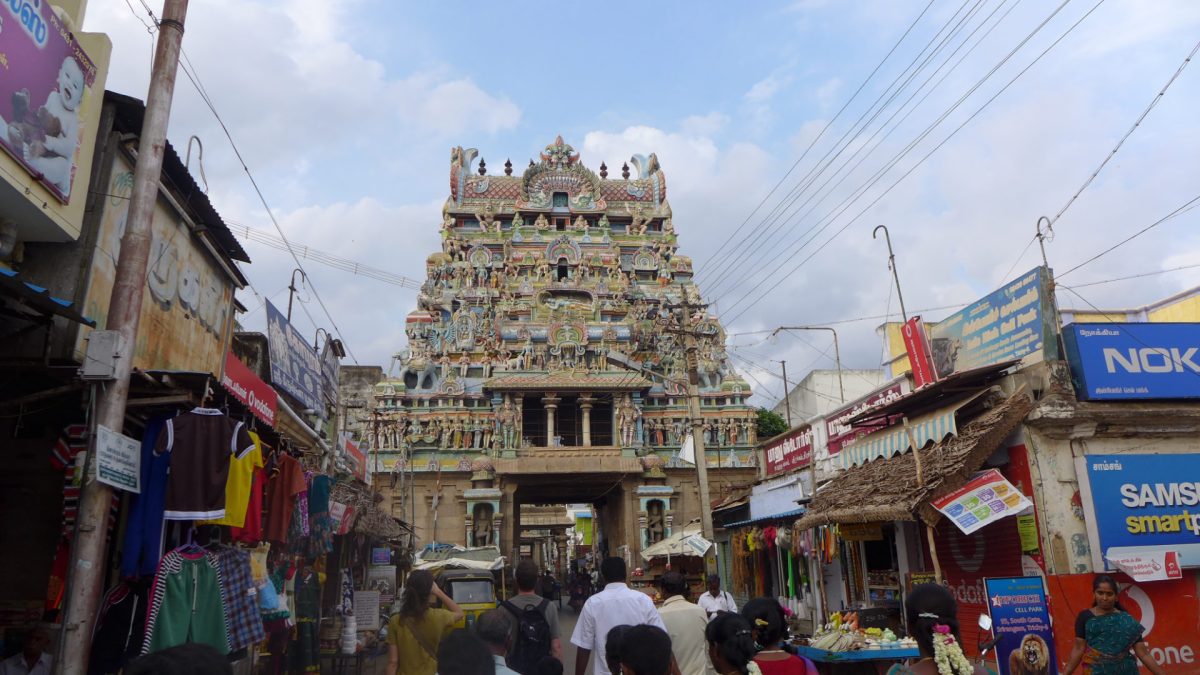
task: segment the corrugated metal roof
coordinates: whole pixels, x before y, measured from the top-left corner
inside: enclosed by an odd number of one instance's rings
[[[77,311],[73,302],[52,296],[46,288],[21,279],[19,273],[10,269],[0,268],[0,290],[17,299],[27,306],[42,314],[60,316],[75,322],[92,327],[96,327],[96,321],[84,316]]]
[[[725,529],[731,529],[769,521],[794,518],[804,514],[806,510],[803,508],[798,508],[781,513],[728,523],[724,525]]]

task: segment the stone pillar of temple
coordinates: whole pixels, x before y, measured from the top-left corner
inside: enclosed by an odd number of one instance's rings
[[[592,445],[591,434],[591,413],[594,403],[594,398],[587,395],[583,395],[579,397],[579,403],[582,413],[582,444],[586,447]]]
[[[541,398],[546,412],[546,446],[551,447],[555,445],[554,440],[556,434],[555,421],[555,413],[559,403],[561,402],[561,398],[551,395]]]

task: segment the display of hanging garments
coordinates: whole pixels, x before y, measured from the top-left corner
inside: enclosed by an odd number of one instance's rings
[[[55,468],[64,472],[62,536],[69,541],[74,535],[83,471],[87,456],[88,436],[86,424],[72,424],[65,428],[51,451],[50,462]],[[110,532],[116,521],[116,517],[119,506],[119,495],[114,492],[110,506],[108,526]]]
[[[279,454],[276,459],[274,470],[267,487],[267,520],[265,530],[265,539],[274,543],[286,544],[289,540],[289,528],[297,496],[307,490],[303,470],[299,462],[286,454]]]
[[[266,472],[264,463],[253,471],[243,527],[230,527],[231,541],[255,545],[264,539],[263,507],[266,481]],[[256,444],[260,447],[259,454],[260,458],[265,456],[266,448],[254,432],[250,432],[251,437],[256,440]]]
[[[223,655],[229,652],[229,630],[223,598],[220,565],[215,555],[194,547],[187,547],[169,552],[162,557],[154,582],[147,619],[142,653],[150,653],[188,642],[207,643]]]
[[[260,439],[255,432],[247,432],[254,448],[242,456],[231,459],[225,489],[225,514],[222,518],[196,523],[205,524],[224,525],[237,528],[244,527],[248,512],[255,473],[264,466]]]
[[[167,419],[160,417],[148,421],[143,435],[140,468],[141,492],[132,494],[124,537],[121,564],[121,575],[125,577],[148,576],[155,573],[162,551],[163,516],[171,453],[158,455],[153,452]]]
[[[234,548],[226,548],[215,553],[220,567],[222,587],[229,633],[229,645],[231,650],[238,650],[262,640],[265,636],[262,619],[257,604],[257,591],[253,580],[249,553]]]
[[[102,601],[92,636],[88,670],[89,675],[105,675],[120,672],[126,664],[140,653],[143,642],[149,595],[149,582],[121,582],[106,593]]]
[[[319,640],[319,630],[321,595],[321,584],[319,575],[313,570],[309,569],[295,575],[295,586],[296,639],[289,649],[292,672],[319,672],[320,647]]]
[[[308,493],[308,505],[310,529],[306,554],[308,558],[317,558],[332,551],[333,545],[334,526],[330,513],[330,494],[334,481],[330,476],[322,475],[313,476]]]
[[[159,436],[155,449],[156,454],[172,453],[172,457],[165,502],[164,518],[170,520],[191,520],[220,519],[225,516],[226,490],[231,458],[242,458],[256,448],[244,424],[231,419],[218,409],[195,408],[190,411],[167,421],[163,432]]]
[[[337,606],[337,613],[344,616],[353,615],[353,599],[354,591],[352,570],[349,568],[342,568],[340,572],[340,594]]]

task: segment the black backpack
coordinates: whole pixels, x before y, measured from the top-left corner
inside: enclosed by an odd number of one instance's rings
[[[548,599],[542,599],[539,605],[527,604],[521,610],[510,601],[505,601],[500,604],[517,619],[518,623],[516,642],[509,649],[506,659],[508,667],[524,675],[532,674],[538,661],[544,657],[550,655],[552,638],[550,627],[545,615],[545,610],[549,603]]]

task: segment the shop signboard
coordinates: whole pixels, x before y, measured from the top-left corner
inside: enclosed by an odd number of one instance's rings
[[[0,80],[0,146],[64,204],[68,203],[73,187],[87,107],[92,104],[97,68],[46,0],[6,0],[0,3],[0,62],[4,75]]]
[[[1200,671],[1200,604],[1197,599],[1198,570],[1183,570],[1182,578],[1144,583],[1134,582],[1123,574],[1114,575],[1120,589],[1118,601],[1144,628],[1143,636],[1151,656],[1168,675],[1193,675]],[[1055,639],[1059,654],[1069,654],[1076,638],[1073,628],[1077,614],[1093,604],[1093,574],[1069,575],[1051,575],[1046,578],[1050,596],[1050,605],[1055,627]],[[1143,667],[1138,672],[1148,672]]]
[[[355,591],[353,599],[354,616],[356,621],[356,627],[359,632],[379,630],[381,624],[380,620],[381,604],[381,593],[375,589],[367,591]]]
[[[140,493],[140,474],[141,444],[137,440],[123,435],[103,425],[97,425],[96,444],[97,453],[96,478],[100,482],[125,491]]]
[[[323,348],[320,359],[323,381],[323,394],[328,404],[335,407],[339,404],[339,383],[340,361],[333,347],[333,339],[327,339]]]
[[[995,468],[977,474],[962,487],[943,496],[930,501],[931,505],[940,512],[965,534],[970,534],[991,523],[1005,517],[1014,515],[1032,507],[1032,503]]]
[[[1140,552],[1131,552],[1107,557],[1108,562],[1138,582],[1157,581],[1182,578],[1182,572],[1177,553],[1173,551],[1151,550]]]
[[[1052,296],[1046,291],[1049,276],[1045,267],[1038,267],[947,318],[930,326],[929,332],[935,375],[939,379],[955,373],[1016,359],[1026,359],[1029,363],[1057,357],[1056,339],[1053,322]]]
[[[914,389],[919,389],[936,381],[937,377],[933,369],[932,357],[926,329],[920,316],[915,316],[904,324],[901,330],[914,382]]]
[[[1085,503],[1090,503],[1090,514],[1098,542],[1098,553],[1109,561],[1133,554],[1142,556],[1150,551],[1171,551],[1176,553],[1182,567],[1200,567],[1200,454],[1088,454],[1080,459],[1086,466],[1087,484],[1081,486]]]
[[[274,384],[301,403],[304,407],[313,410],[324,420],[326,414],[322,393],[322,368],[315,351],[301,334],[273,304],[266,300],[265,304],[268,324],[268,340],[270,352],[271,380]]]
[[[167,201],[159,199],[155,204],[151,227],[150,255],[141,305],[138,335],[133,348],[132,366],[141,370],[182,371],[218,375],[223,371],[232,327],[234,282]],[[133,165],[121,155],[113,161],[110,181],[96,202],[103,206],[93,254],[81,312],[103,324],[108,312],[133,184]],[[83,361],[90,328],[79,329],[73,350],[75,360]]]
[[[274,427],[278,404],[278,394],[272,387],[263,381],[231,352],[227,352],[221,383],[238,400],[250,410],[253,415],[269,426]]]
[[[764,454],[766,458],[766,475],[771,476],[787,472],[807,466],[811,463],[813,455],[813,431],[810,425],[806,425],[801,428],[793,431],[778,439],[764,449]]]
[[[886,423],[867,425],[850,426],[848,421],[859,415],[897,400],[904,394],[903,380],[897,380],[882,387],[853,403],[832,412],[825,419],[828,451],[830,456],[838,454],[843,446],[847,445],[860,437],[888,426]]]
[[[352,473],[361,480],[367,481],[367,464],[365,455],[354,441],[347,436],[343,436],[342,443],[342,448],[346,458],[351,466]]]
[[[843,523],[838,525],[838,536],[843,539],[849,541],[880,541],[884,540],[884,536],[881,523]]]
[[[1200,397],[1200,323],[1121,323],[1103,324],[1073,323],[1063,328],[1063,336],[1077,396],[1083,400],[1195,399]]]
[[[1043,581],[1040,576],[1027,577],[993,578],[985,579],[988,609],[993,622],[992,633],[999,639],[994,652],[998,662],[1000,675],[1024,675],[1028,673],[1054,672],[1059,665],[1051,625],[1050,610]]]

